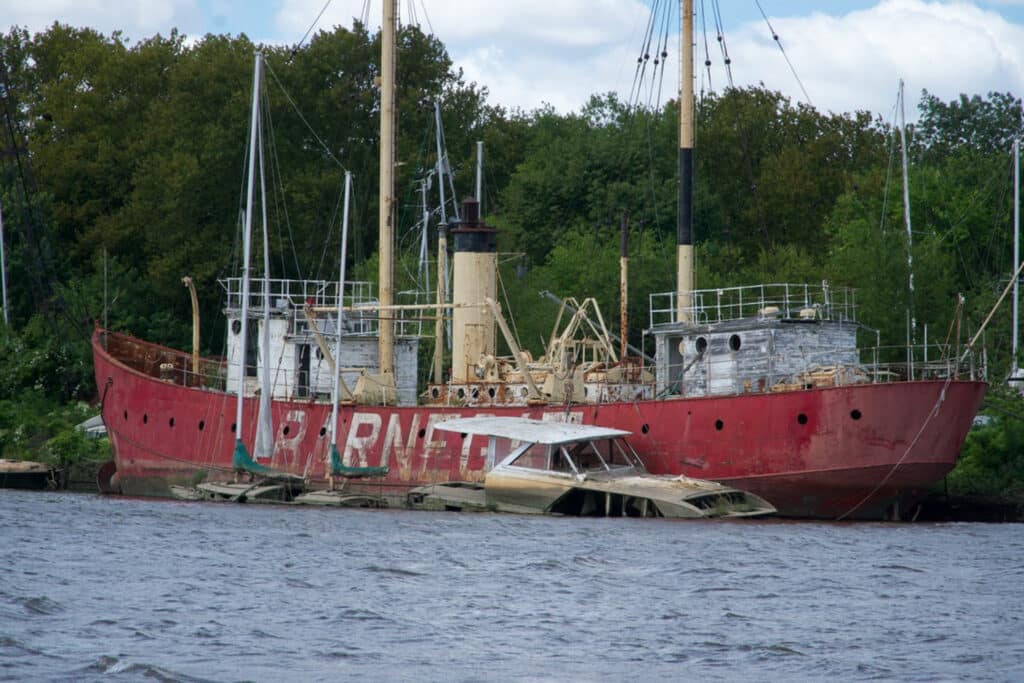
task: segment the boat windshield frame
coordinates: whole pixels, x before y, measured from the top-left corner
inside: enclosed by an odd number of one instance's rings
[[[603,472],[612,473],[642,473],[646,471],[639,457],[631,445],[621,437],[580,440],[556,444],[547,444],[540,442],[526,442],[516,448],[500,463],[499,467],[574,476]]]

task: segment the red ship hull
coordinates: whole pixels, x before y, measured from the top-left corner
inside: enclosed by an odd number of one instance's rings
[[[455,435],[432,428],[439,420],[482,414],[570,420],[632,431],[631,441],[652,473],[680,474],[719,481],[767,498],[784,516],[819,518],[879,518],[907,508],[952,469],[988,385],[982,381],[937,380],[844,386],[741,395],[558,406],[474,408],[435,406],[385,407],[343,406],[339,409],[337,446],[348,466],[389,466],[386,479],[362,484],[393,498],[403,498],[409,488],[438,481],[483,479],[486,439]],[[93,338],[96,381],[102,395],[104,418],[114,451],[119,489],[130,495],[168,495],[170,485],[187,485],[203,478],[224,479],[231,477],[236,396],[159,379],[120,362],[104,349],[101,330]],[[272,458],[261,463],[315,480],[325,480],[330,444],[331,406],[320,401],[274,401],[275,448]],[[257,412],[256,399],[246,399],[242,441],[252,443]],[[160,348],[126,337],[137,346]]]

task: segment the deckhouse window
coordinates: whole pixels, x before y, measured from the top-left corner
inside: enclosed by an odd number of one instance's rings
[[[245,361],[245,374],[248,378],[257,376],[257,365],[259,353],[258,321],[250,321],[246,339]]]

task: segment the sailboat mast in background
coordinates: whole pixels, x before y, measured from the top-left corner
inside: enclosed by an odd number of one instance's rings
[[[908,360],[912,360],[910,356],[910,349],[916,341],[916,317],[914,311],[914,284],[913,261],[912,255],[913,247],[910,206],[908,169],[904,91],[904,82],[900,78],[899,85],[899,94],[900,120],[899,133],[901,145],[901,157],[904,219],[907,236],[907,252],[908,274],[909,321]]]
[[[334,358],[335,362],[333,373],[331,426],[331,442],[328,468],[335,462],[341,462],[341,458],[337,448],[338,438],[338,408],[340,396],[343,324],[344,312],[344,288],[346,277],[347,245],[349,220],[349,207],[351,188],[351,172],[345,171],[343,224],[342,228],[338,288],[336,341]],[[330,487],[333,488],[333,480]]]
[[[9,326],[7,288],[6,269],[6,262],[4,248],[4,236],[2,210],[2,199],[0,199],[0,284],[2,284],[2,303],[3,319],[5,327]]]
[[[1018,343],[1019,310],[1019,283],[1020,251],[1019,247],[1020,233],[1020,139],[1019,135],[1014,141],[1013,151],[1014,167],[1014,191],[1013,196],[1014,206],[1013,210],[1014,222],[1014,250],[1013,261],[1015,274],[1013,285],[1013,309],[1012,338],[1011,379],[1018,379],[1018,363],[1017,359]]]
[[[248,342],[248,322],[249,310],[251,249],[252,220],[254,197],[255,166],[258,131],[259,103],[259,92],[262,70],[262,55],[257,51],[255,58],[252,98],[246,208],[244,223],[240,326],[239,335],[238,391],[237,395],[235,429],[235,463],[244,462],[250,459],[242,439],[243,427],[243,410]]]

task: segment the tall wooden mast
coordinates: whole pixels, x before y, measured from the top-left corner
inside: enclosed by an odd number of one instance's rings
[[[379,300],[381,308],[379,330],[379,367],[381,374],[394,374],[394,323],[391,308],[394,298],[393,272],[394,216],[394,190],[395,84],[395,24],[397,0],[384,0],[381,37],[380,176],[379,219]]]
[[[680,57],[681,67],[679,109],[679,184],[677,230],[677,321],[690,322],[692,318],[692,295],[694,283],[693,236],[693,160],[694,138],[693,39],[693,0],[682,0],[680,11],[681,32],[680,41]]]

